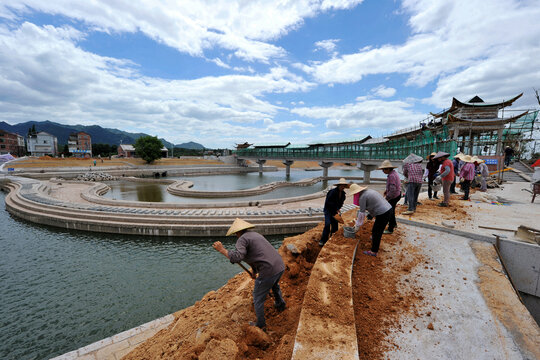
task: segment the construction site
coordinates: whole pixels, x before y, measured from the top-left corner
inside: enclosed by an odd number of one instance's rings
[[[384,183],[370,178],[369,174],[384,158],[398,163],[412,152],[424,157],[434,151],[461,152],[483,158],[490,167],[493,185],[486,194],[472,189],[470,200],[464,201],[452,194],[450,206],[441,208],[424,193],[419,196],[420,205],[414,215],[401,215],[407,207],[400,202],[396,209],[398,225],[394,232],[383,236],[379,256],[366,256],[363,251],[370,248],[373,221],[367,221],[353,236],[345,233],[342,224],[323,247],[319,245],[324,224],[323,207],[326,191],[299,198],[215,205],[128,202],[100,197],[108,188],[94,177],[75,180],[81,169],[29,169],[21,162],[14,173],[3,177],[1,186],[7,191],[6,208],[14,216],[34,223],[81,231],[158,236],[223,236],[234,219],[239,217],[254,224],[254,231],[267,235],[301,233],[293,236],[285,235],[277,251],[286,265],[280,284],[286,306],[283,311],[276,310],[269,295],[265,304],[266,326],[264,330],[248,324],[255,319],[253,299],[254,280],[242,268],[223,286],[206,294],[193,305],[152,321],[58,356],[56,360],[77,359],[411,359],[540,359],[540,231],[536,224],[539,212],[533,169],[516,157],[510,167],[504,165],[504,148],[511,147],[519,155],[527,149],[535,150],[538,110],[499,116],[503,109],[517,99],[519,95],[508,101],[488,105],[476,97],[465,103],[454,99],[451,107],[413,128],[396,132],[384,138],[293,146],[286,144],[247,145],[236,150],[233,165],[183,169],[183,176],[203,173],[218,174],[236,171],[271,171],[265,162],[282,161],[288,172],[295,161],[314,161],[327,170],[334,162],[355,163],[364,170],[364,176],[347,181],[369,183],[370,188],[383,192]],[[169,189],[180,196],[216,197],[216,194],[193,191],[188,181],[170,181]],[[172,168],[103,169],[104,173],[122,177],[140,171],[164,173]],[[353,222],[358,208],[348,195],[342,210],[345,225]],[[247,190],[256,194],[271,190],[262,186]],[[322,173],[330,188],[337,179]],[[165,181],[153,179],[130,179],[138,182]],[[313,180],[306,180],[295,185],[305,185]],[[260,166],[248,166],[251,160]]]

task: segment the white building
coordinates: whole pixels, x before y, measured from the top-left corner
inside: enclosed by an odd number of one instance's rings
[[[37,133],[28,135],[27,140],[27,149],[30,154],[34,156],[42,156],[46,155],[57,156],[57,138],[49,133],[43,132],[39,132]]]

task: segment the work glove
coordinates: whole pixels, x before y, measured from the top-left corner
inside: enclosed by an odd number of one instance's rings
[[[360,211],[359,210],[358,215],[354,228],[355,232],[362,226],[365,220],[365,213]]]

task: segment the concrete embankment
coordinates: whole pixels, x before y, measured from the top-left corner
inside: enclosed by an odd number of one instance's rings
[[[32,222],[69,229],[120,234],[161,236],[223,236],[235,217],[241,217],[255,224],[262,234],[288,234],[302,232],[316,225],[323,218],[322,207],[311,207],[297,208],[293,206],[286,207],[282,204],[288,201],[305,201],[309,199],[324,197],[322,193],[292,199],[223,204],[218,208],[211,204],[207,208],[167,203],[154,203],[132,202],[104,199],[98,195],[100,191],[105,191],[106,184],[89,184],[85,190],[81,192],[80,198],[87,201],[69,201],[50,196],[51,187],[55,186],[55,192],[61,193],[63,186],[70,188],[69,182],[53,182],[50,186],[38,180],[19,177],[10,177],[3,187],[10,192],[6,198],[6,208],[13,215]],[[263,205],[276,204],[272,209]]]

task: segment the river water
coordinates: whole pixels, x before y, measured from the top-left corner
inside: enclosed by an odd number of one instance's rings
[[[47,359],[73,350],[192,305],[210,290],[216,290],[242,269],[231,264],[210,246],[216,238],[158,238],[71,231],[38,225],[13,218],[5,209],[5,193],[0,194],[0,359]],[[186,178],[197,183],[195,188],[209,190],[250,188],[265,183],[285,180],[283,171],[261,175],[256,174]],[[131,190],[121,196],[119,191],[115,196],[129,200],[152,201],[168,201],[167,192],[160,188],[158,197],[148,196],[152,191]],[[302,178],[319,176],[321,172],[304,172],[292,171],[290,181],[296,181]],[[357,171],[331,171],[331,176],[360,176]],[[268,236],[269,241],[277,248],[282,243],[283,236]],[[234,247],[235,238],[219,238],[229,250]],[[309,191],[320,191],[320,185]]]
[[[219,288],[242,269],[231,264],[210,246],[215,239],[201,238],[159,238],[126,236],[69,231],[37,225],[13,218],[5,211],[4,194],[0,194],[0,359],[47,359],[73,350],[192,305],[207,292]],[[220,238],[227,248],[233,248],[235,238]],[[280,244],[283,236],[267,237],[277,248]]]
[[[160,184],[131,182],[127,181],[114,181],[106,183],[112,189],[102,196],[111,199],[134,201],[157,202],[192,203],[196,204],[203,203],[213,203],[285,198],[310,194],[323,190],[334,181],[322,181],[310,186],[292,186],[278,188],[270,192],[254,196],[245,196],[229,198],[199,198],[175,196],[166,191],[168,185]],[[193,182],[192,189],[200,191],[229,191],[249,189],[272,182],[295,182],[303,179],[316,177],[322,175],[322,171],[308,171],[291,169],[290,177],[286,179],[284,171],[266,172],[261,175],[257,172],[231,175],[184,177],[167,177],[167,179],[180,179]],[[349,170],[331,170],[328,176],[343,177],[358,177],[363,176],[363,171],[356,169]],[[373,171],[371,177],[386,177],[381,171]]]

